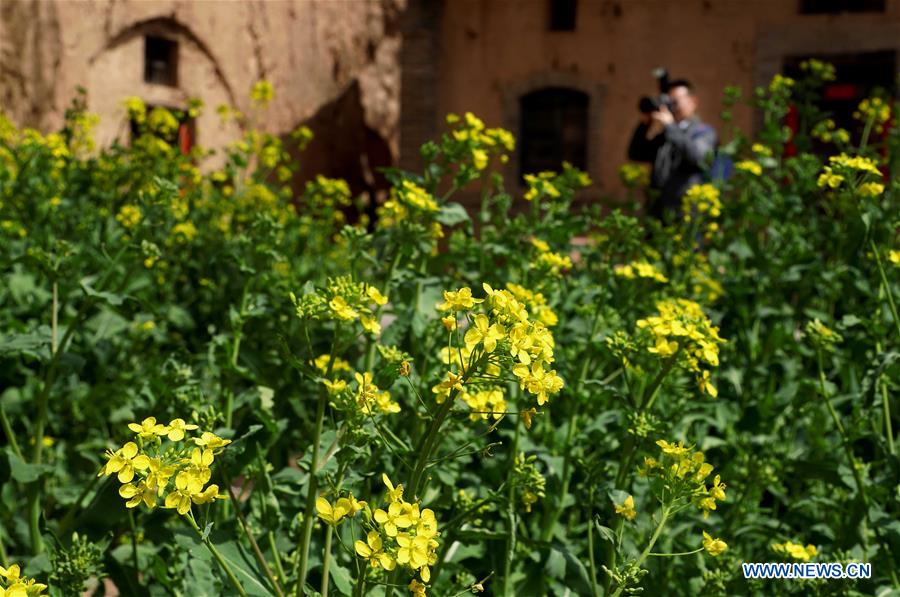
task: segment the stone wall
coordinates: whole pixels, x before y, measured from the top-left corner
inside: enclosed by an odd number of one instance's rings
[[[0,102],[17,124],[47,130],[58,128],[78,85],[86,87],[88,108],[101,116],[98,140],[127,139],[128,128],[121,100],[135,94],[150,103],[182,108],[190,96],[203,99],[207,108],[196,124],[197,140],[204,147],[219,148],[238,132],[220,124],[214,108],[224,102],[250,114],[249,88],[262,77],[275,85],[275,99],[259,122],[263,130],[283,134],[309,121],[320,138],[310,147],[308,159],[324,169],[360,179],[372,178],[371,172],[354,171],[396,160],[398,153],[400,20],[406,0],[280,0],[276,1],[178,0],[1,0],[0,5]],[[178,41],[179,54],[177,87],[144,82],[144,38],[149,34]],[[324,139],[333,133],[318,115],[327,104],[338,107],[329,117],[356,128],[339,138]],[[377,148],[375,158],[365,155],[361,137]],[[335,149],[334,156],[312,154]]]

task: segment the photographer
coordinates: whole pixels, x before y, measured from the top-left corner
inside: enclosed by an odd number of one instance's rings
[[[648,213],[661,220],[677,216],[681,206],[681,198],[689,187],[703,182],[703,174],[709,166],[717,144],[717,136],[713,127],[701,121],[697,115],[698,103],[691,84],[687,80],[681,79],[669,82],[664,70],[658,76],[662,94],[657,98],[642,98],[640,105],[642,118],[633,135],[628,150],[628,159],[652,163],[651,188],[651,198]]]

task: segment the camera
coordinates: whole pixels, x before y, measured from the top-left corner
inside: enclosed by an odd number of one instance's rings
[[[672,111],[673,107],[671,100],[668,94],[669,86],[669,73],[665,67],[657,67],[651,72],[652,76],[657,80],[659,91],[659,95],[655,96],[644,96],[640,98],[638,106],[640,113],[647,114],[657,111],[663,106]]]

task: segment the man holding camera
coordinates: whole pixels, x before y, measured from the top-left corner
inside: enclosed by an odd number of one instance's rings
[[[628,158],[635,161],[648,162],[652,164],[650,205],[647,212],[660,220],[676,218],[681,208],[681,198],[690,186],[702,183],[704,174],[710,166],[717,143],[717,136],[713,127],[701,121],[697,115],[698,103],[691,83],[683,79],[670,81],[664,71],[657,75],[662,94],[657,98],[643,97],[639,105],[643,118],[633,134],[628,151]]]

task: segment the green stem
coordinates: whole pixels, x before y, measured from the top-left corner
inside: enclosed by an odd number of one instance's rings
[[[286,582],[286,576],[282,564],[281,558],[276,545],[274,533],[269,529],[267,532],[267,537],[269,548],[272,553],[278,580],[282,583]]]
[[[278,597],[283,597],[283,592],[277,580],[273,574],[264,556],[251,532],[239,505],[238,500],[230,484],[226,480],[226,485],[229,497],[240,525],[251,546],[253,552],[257,561],[266,575]]]
[[[134,579],[137,586],[141,586],[139,573],[140,569],[139,565],[136,529],[134,519],[133,510],[129,509],[128,512],[129,523],[131,532],[132,558],[132,563],[134,571]]]
[[[327,391],[323,385],[320,390],[316,413],[315,427],[313,439],[312,454],[309,473],[309,481],[307,497],[304,513],[303,529],[301,543],[298,547],[299,551],[299,559],[295,559],[295,574],[298,574],[298,582],[295,588],[295,594],[299,595],[305,585],[308,572],[308,557],[314,519],[313,513],[318,486],[316,474],[319,462],[320,443],[324,420],[324,413],[327,400]],[[329,377],[332,371],[336,353],[339,327],[336,328],[325,376]]]
[[[893,296],[892,291],[887,279],[880,256],[878,248],[874,241],[870,239],[870,244],[875,256],[881,280],[882,287],[883,287],[888,300],[889,306],[898,335],[898,339],[900,339],[900,318]]]
[[[677,557],[691,555],[698,553],[705,549],[702,547],[691,551],[675,553],[649,553],[647,557]]]
[[[354,588],[353,597],[361,597],[365,594],[366,582],[366,574],[368,566],[368,560],[364,560],[362,566],[359,571],[356,584]]]
[[[2,404],[0,404],[0,422],[8,440],[9,445],[20,459],[24,459],[21,451],[4,408]]]
[[[234,371],[237,367],[242,339],[244,318],[246,311],[246,306],[250,281],[248,280],[243,289],[237,325],[233,333],[233,338],[232,349],[230,359],[231,370]],[[233,415],[234,389],[230,387],[226,395],[225,423],[228,428],[232,428]]]
[[[428,430],[419,443],[416,449],[418,456],[413,469],[408,486],[409,495],[416,499],[423,483],[423,475],[439,435],[440,429],[447,417],[459,392],[454,388],[436,413]],[[466,373],[460,383],[464,386],[469,373]]]
[[[331,547],[334,528],[329,525],[326,530],[325,543],[323,555],[323,563],[321,589],[321,597],[328,597],[330,579]]]
[[[868,521],[868,502],[864,483],[851,448],[849,438],[841,422],[838,414],[834,408],[828,396],[826,389],[822,351],[817,348],[817,360],[821,394],[823,400],[841,438],[841,442],[859,494],[866,512],[865,516]]]
[[[598,592],[596,567],[594,550],[593,531],[594,521],[590,506],[589,506],[588,529],[588,544],[589,566],[591,589],[591,593],[592,597],[597,597],[599,593]]]
[[[666,524],[670,513],[668,508],[664,506],[661,513],[660,521],[651,538],[648,544],[635,563],[635,566],[639,568],[650,554],[652,550],[659,538]],[[623,586],[619,586],[612,595],[612,597],[617,597],[624,591],[625,587]]]
[[[885,427],[885,433],[888,446],[888,450],[891,455],[895,454],[895,448],[891,420],[890,404],[889,399],[886,380],[882,378],[880,381],[882,400],[883,415]]]
[[[198,536],[216,560],[219,565],[226,575],[232,585],[242,597],[247,597],[247,593],[229,565],[218,550],[212,543],[207,536],[205,536],[194,519],[192,513],[188,513],[188,516],[185,516]]]
[[[508,487],[507,504],[507,546],[504,565],[504,575],[503,579],[504,587],[503,594],[507,596],[514,594],[511,580],[512,570],[512,563],[514,558],[516,545],[516,530],[517,524],[515,506],[515,485],[512,481],[517,454],[521,423],[521,418],[517,417],[511,449],[506,482]]]

